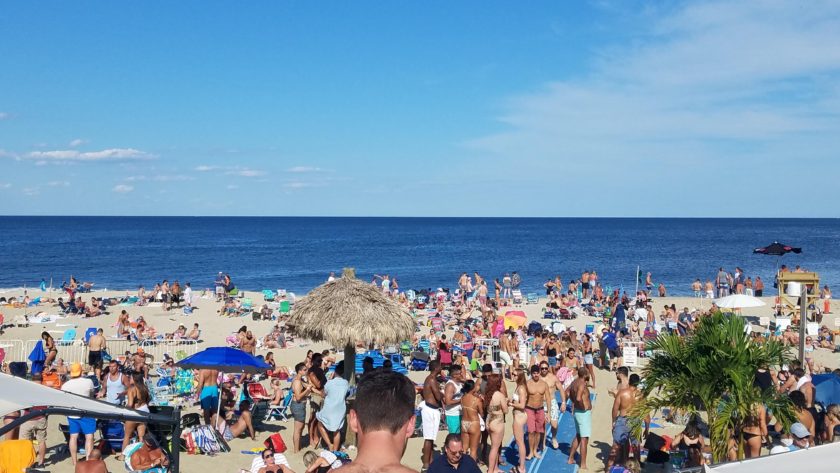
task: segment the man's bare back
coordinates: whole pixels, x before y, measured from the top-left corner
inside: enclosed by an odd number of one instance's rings
[[[404,466],[400,464],[389,465],[373,469],[357,463],[353,462],[334,470],[338,473],[418,473],[417,471]]]
[[[105,346],[105,339],[102,335],[94,334],[89,339],[88,343],[88,347],[90,351],[101,351]]]
[[[580,410],[584,411],[591,410],[592,407],[588,388],[587,381],[584,377],[578,376],[572,383],[569,388],[569,393],[575,410]]]

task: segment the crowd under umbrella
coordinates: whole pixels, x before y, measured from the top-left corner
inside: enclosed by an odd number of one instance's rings
[[[343,376],[352,381],[355,363],[355,348],[357,342],[385,344],[397,344],[412,337],[416,329],[415,322],[408,310],[387,296],[377,287],[356,279],[353,268],[345,268],[343,275],[314,289],[307,295],[296,302],[288,323],[294,333],[303,338],[316,342],[325,341],[336,347],[344,347],[345,372]]]
[[[224,373],[257,373],[264,372],[272,368],[270,365],[248,353],[238,349],[229,347],[210,347],[187,357],[176,363],[176,366],[183,369],[214,369]],[[217,424],[219,418],[221,406],[221,393],[219,393],[217,411]]]

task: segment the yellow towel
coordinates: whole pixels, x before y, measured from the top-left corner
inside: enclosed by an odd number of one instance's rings
[[[0,473],[22,473],[34,464],[35,460],[35,452],[33,446],[33,442],[29,440],[8,440],[4,441],[0,441]]]

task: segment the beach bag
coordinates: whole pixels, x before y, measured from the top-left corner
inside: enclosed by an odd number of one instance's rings
[[[193,313],[193,308],[189,306],[185,306],[183,309],[184,316],[185,315],[189,315]]]
[[[197,449],[199,449],[202,453],[210,455],[220,453],[222,449],[220,443],[218,442],[215,430],[205,424],[200,426],[196,426],[192,431],[192,435]]]
[[[60,389],[62,385],[61,379],[59,375],[56,371],[51,371],[47,372],[42,372],[42,385],[56,389]]]
[[[266,448],[271,450],[276,453],[283,453],[288,449],[282,437],[279,433],[274,433],[265,440],[264,444]]]
[[[180,450],[188,453],[189,454],[197,454],[197,446],[194,438],[192,428],[184,431],[181,435]]]

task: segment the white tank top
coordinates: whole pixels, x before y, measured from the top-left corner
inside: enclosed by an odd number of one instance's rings
[[[461,416],[461,405],[459,402],[458,404],[446,405],[444,411],[447,416]],[[454,381],[455,380],[448,380],[446,385],[452,384],[455,388],[455,392],[453,396],[454,400],[460,399],[463,395],[461,392],[462,384]]]
[[[118,378],[113,382],[109,373],[106,377],[106,402],[113,404],[121,404],[121,400],[118,396],[125,392],[126,389],[122,381],[122,373],[119,373]]]

